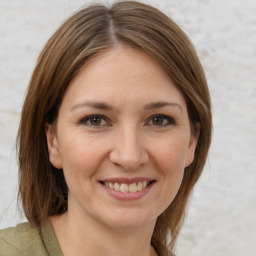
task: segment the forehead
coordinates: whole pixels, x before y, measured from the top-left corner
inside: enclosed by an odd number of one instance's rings
[[[64,100],[75,101],[84,98],[91,100],[118,102],[120,103],[129,102],[138,104],[139,102],[150,101],[163,101],[174,100],[180,103],[185,103],[184,97],[175,86],[170,78],[158,63],[152,58],[146,54],[138,50],[127,47],[121,47],[114,48],[102,53],[88,62],[79,72],[71,82],[64,98]]]

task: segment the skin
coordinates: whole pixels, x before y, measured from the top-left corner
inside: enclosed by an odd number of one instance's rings
[[[167,208],[174,198],[180,186],[185,168],[193,161],[198,136],[191,133],[191,129],[184,97],[174,85],[162,68],[152,58],[141,52],[131,48],[119,46],[100,55],[89,62],[84,67],[71,82],[60,107],[56,127],[46,124],[45,128],[47,137],[50,161],[57,169],[63,169],[66,181],[69,189],[68,202],[68,211],[63,215],[50,218],[64,255],[156,255],[150,244],[151,238],[157,217]],[[120,200],[112,197],[106,190],[104,185],[100,181],[119,177],[128,179],[141,177],[147,178],[154,181],[148,193],[141,198],[134,200]],[[95,120],[87,118],[91,115],[100,115]]]

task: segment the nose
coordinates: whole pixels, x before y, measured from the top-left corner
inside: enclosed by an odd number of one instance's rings
[[[120,166],[127,171],[131,171],[138,170],[138,168],[146,163],[149,159],[149,157],[145,147],[147,146],[143,142],[143,137],[136,127],[126,127],[122,129],[121,128],[116,132],[112,141],[113,145],[110,154],[110,161],[116,165]]]

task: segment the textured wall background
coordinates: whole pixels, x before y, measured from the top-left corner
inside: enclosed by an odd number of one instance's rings
[[[188,34],[194,43],[205,68],[212,96],[214,119],[214,136],[208,163],[191,200],[187,219],[177,247],[177,256],[196,256],[200,255],[213,256],[242,256],[256,255],[256,166],[255,162],[256,146],[256,1],[250,0],[231,1],[219,0],[152,0],[143,2],[152,4],[169,14]],[[14,225],[23,219],[18,214],[16,206],[17,174],[14,143],[23,99],[37,56],[46,41],[59,25],[61,21],[89,1],[75,0],[71,1],[65,0],[14,0],[10,1],[0,0],[0,196],[0,228]]]

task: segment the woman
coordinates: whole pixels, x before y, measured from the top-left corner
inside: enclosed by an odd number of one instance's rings
[[[211,140],[211,113],[210,98],[204,73],[199,60],[190,41],[184,33],[172,20],[155,8],[136,2],[128,1],[114,4],[111,8],[100,5],[94,5],[77,12],[62,25],[49,40],[40,55],[29,86],[23,108],[17,142],[19,155],[19,194],[28,222],[0,232],[0,246],[2,255],[107,255],[173,255],[176,241],[182,225],[189,196],[203,169]]]

